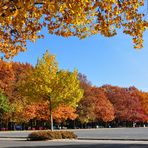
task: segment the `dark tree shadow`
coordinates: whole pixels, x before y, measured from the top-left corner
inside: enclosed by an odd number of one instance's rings
[[[58,145],[54,146],[50,145],[52,146],[29,146],[15,147],[11,147],[12,148],[148,148],[148,145],[144,144],[78,144],[74,145],[62,145],[58,146]],[[9,147],[7,147],[7,148],[11,148]]]

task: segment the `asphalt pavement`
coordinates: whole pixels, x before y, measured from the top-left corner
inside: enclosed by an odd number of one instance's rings
[[[74,130],[74,133],[79,136],[77,137],[80,139],[86,139],[84,140],[88,139],[91,140],[89,139],[95,140],[93,139],[100,140],[138,140],[147,141],[148,139],[148,129],[147,127],[143,128],[145,127],[141,128],[107,128],[93,129],[89,129],[83,130],[83,129],[78,130]]]
[[[35,141],[27,141],[26,138],[31,131],[12,131],[0,132],[0,148],[148,148],[148,128],[146,127],[144,128],[110,128],[90,129],[82,129],[70,130],[68,131],[73,131],[78,136],[78,140],[65,140]]]
[[[78,137],[78,139],[93,140],[138,140],[147,141],[148,139],[148,128],[146,127],[144,128],[107,128],[89,129],[80,129],[70,130],[68,131],[73,131]],[[13,131],[11,132],[0,132],[0,138],[22,138],[22,139],[27,137],[29,133],[33,132],[31,131]]]
[[[11,141],[12,140],[8,140],[6,141],[0,141],[0,148],[148,148],[148,142],[144,141],[143,142],[139,141],[113,141],[107,140],[109,141],[103,140],[62,140],[44,141],[34,141],[36,142],[30,141],[19,141],[15,140]]]

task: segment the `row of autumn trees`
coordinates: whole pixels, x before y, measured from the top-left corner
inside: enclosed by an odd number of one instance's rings
[[[27,63],[23,64],[15,62],[7,62],[3,60],[0,60],[0,127],[6,127],[13,123],[20,124],[24,124],[29,127],[32,122],[38,123],[35,126],[50,126],[53,130],[53,120],[55,124],[61,124],[65,122],[70,123],[74,120],[75,125],[79,126],[88,123],[104,124],[109,122],[112,126],[116,126],[120,125],[125,126],[130,124],[128,123],[139,122],[147,123],[148,119],[148,93],[140,91],[134,87],[124,88],[118,87],[116,86],[106,85],[99,87],[92,86],[90,82],[87,79],[85,75],[79,73],[75,70],[71,72],[67,70],[60,70],[54,56],[47,52],[46,52],[41,59],[39,59],[35,67]]]
[[[143,92],[134,87],[125,88],[117,87],[119,86],[104,85],[100,87],[94,87],[89,84],[85,78],[84,81],[80,79],[81,81],[81,86],[84,90],[84,94],[83,99],[79,102],[79,106],[77,110],[79,115],[79,119],[83,122],[85,123],[90,122],[95,122],[96,121],[100,123],[105,121],[105,123],[110,122],[109,125],[116,127],[117,126],[133,126],[133,122],[142,123],[147,123],[148,119],[148,94],[147,92]]]
[[[23,64],[10,62],[10,63],[5,62],[1,60],[1,66],[0,71],[1,69],[0,78],[1,82],[0,85],[1,91],[8,99],[10,107],[10,111],[6,112],[2,117],[2,122],[6,117],[6,121],[17,122],[27,122],[32,119],[37,120],[41,120],[45,121],[50,119],[50,126],[53,130],[53,117],[57,123],[68,118],[73,119],[77,118],[76,117],[75,109],[77,105],[83,95],[83,91],[80,87],[78,77],[78,72],[75,70],[71,72],[67,70],[59,70],[58,65],[55,59],[55,56],[51,55],[48,51],[41,57],[43,58],[38,60],[36,66],[34,67],[29,64]]]

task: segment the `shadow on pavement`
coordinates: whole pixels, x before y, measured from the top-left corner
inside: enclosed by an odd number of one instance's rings
[[[84,145],[86,144],[82,144],[80,145],[67,145],[57,146],[59,145],[53,146],[30,146],[16,147],[11,147],[12,148],[148,148],[148,145],[144,144],[88,144]],[[11,148],[9,147],[7,147],[7,148]]]

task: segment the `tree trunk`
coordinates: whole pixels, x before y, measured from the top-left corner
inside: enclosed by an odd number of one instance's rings
[[[52,132],[53,130],[53,120],[52,113],[51,111],[50,118],[51,130]]]
[[[50,128],[52,132],[53,130],[53,120],[52,111],[52,107],[51,98],[50,101],[50,107],[49,105],[50,111]]]

